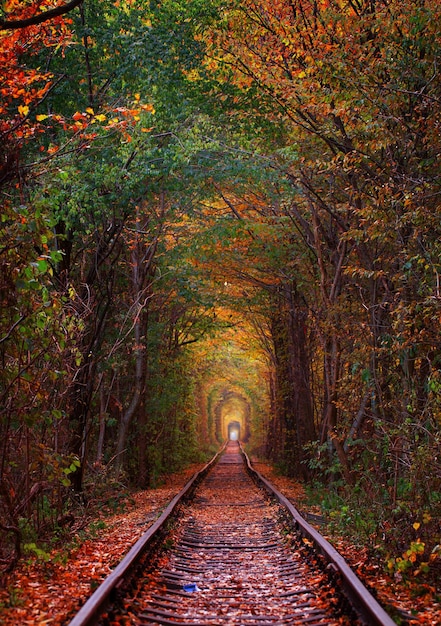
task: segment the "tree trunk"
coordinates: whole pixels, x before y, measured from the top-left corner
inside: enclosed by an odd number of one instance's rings
[[[100,399],[99,424],[99,431],[97,447],[96,462],[101,463],[103,455],[105,434],[107,404],[105,394],[104,380],[104,376],[102,373],[99,387]]]
[[[78,313],[84,321],[85,329],[83,336],[79,342],[79,349],[82,356],[82,362],[77,374],[71,393],[72,403],[70,414],[71,433],[70,452],[79,458],[80,466],[70,477],[75,492],[82,492],[84,469],[87,456],[87,449],[89,430],[89,416],[96,378],[98,353],[103,340],[108,313],[113,301],[113,293],[114,277],[113,266],[120,253],[119,239],[123,226],[123,221],[115,221],[107,228],[105,235],[101,235],[95,254],[91,258],[84,288],[77,301],[73,303],[78,308]],[[105,271],[102,270],[107,261],[109,265]]]
[[[116,467],[118,472],[122,470],[130,424],[141,405],[145,389],[147,365],[147,350],[146,341],[148,326],[148,315],[149,303],[152,296],[152,283],[155,272],[154,259],[163,224],[161,220],[151,243],[147,244],[145,240],[146,226],[142,229],[137,215],[135,240],[132,253],[132,280],[134,307],[135,314],[133,326],[134,334],[135,372],[133,391],[128,407],[123,412],[119,426],[116,455]],[[165,204],[162,194],[160,200],[161,218],[164,214]]]
[[[139,311],[134,330],[135,350],[135,377],[133,389],[133,394],[129,405],[122,415],[119,427],[116,455],[116,466],[118,471],[122,470],[124,456],[130,423],[140,405],[144,389],[145,381],[146,348],[142,343],[144,339],[142,317],[142,311]]]
[[[308,351],[307,320],[307,313],[305,305],[296,289],[296,285],[290,284],[280,289],[274,303],[274,313],[272,321],[271,330],[273,340],[276,366],[276,395],[277,413],[280,424],[280,437],[279,447],[286,470],[292,474],[306,478],[308,474],[306,445],[314,440],[315,434],[312,394],[310,384],[310,363]]]

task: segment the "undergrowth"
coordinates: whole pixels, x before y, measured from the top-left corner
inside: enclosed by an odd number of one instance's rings
[[[394,502],[390,501],[387,490],[379,490],[372,498],[372,492],[367,492],[360,483],[350,487],[339,480],[326,483],[317,481],[305,486],[306,499],[305,506],[319,509],[323,517],[327,532],[350,539],[353,544],[365,546],[374,557],[383,564],[386,571],[394,576],[396,580],[410,580],[433,584],[435,588],[439,583],[441,572],[441,544],[439,522],[441,511],[441,502],[437,494],[433,494],[433,501],[430,507],[422,507],[412,501],[401,499]]]

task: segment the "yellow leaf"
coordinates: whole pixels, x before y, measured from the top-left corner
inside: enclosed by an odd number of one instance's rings
[[[136,101],[139,101],[140,99],[140,95],[141,94],[138,93],[134,94],[134,97]]]
[[[313,544],[308,538],[304,537],[302,539],[303,543],[307,545],[308,546],[312,546]]]
[[[29,112],[29,107],[26,105],[22,105],[18,106],[18,111],[20,115],[27,116]]]
[[[417,530],[420,528],[421,524],[419,522],[415,522],[413,525],[413,527],[416,531]]]
[[[90,115],[94,115],[94,111],[91,107],[87,107],[89,108],[86,108],[86,112],[90,114]]]
[[[141,107],[144,110],[153,114],[155,113],[155,109],[153,105],[149,103],[150,104],[142,104]]]
[[[45,114],[44,114],[40,114],[36,116],[36,120],[38,121],[42,121],[48,118],[50,116]]]
[[[104,122],[106,120],[106,116],[103,114],[99,114],[95,116],[95,119],[101,122]]]

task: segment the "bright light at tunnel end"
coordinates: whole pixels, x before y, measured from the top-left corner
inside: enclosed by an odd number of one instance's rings
[[[233,441],[237,441],[239,437],[239,433],[237,429],[231,429],[230,428],[229,439]]]

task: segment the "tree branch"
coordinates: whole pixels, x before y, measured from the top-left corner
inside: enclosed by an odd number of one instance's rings
[[[84,0],[72,0],[68,3],[38,14],[31,17],[19,20],[8,20],[0,19],[0,30],[13,30],[39,24],[69,12],[81,4]]]

